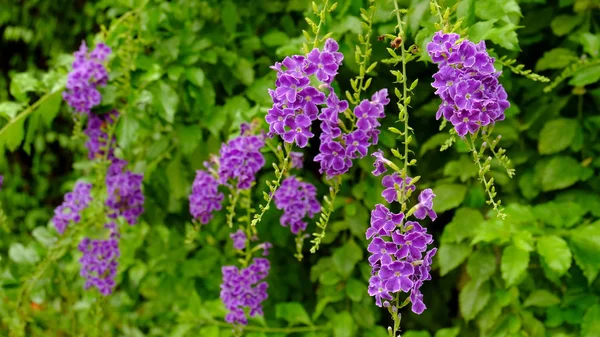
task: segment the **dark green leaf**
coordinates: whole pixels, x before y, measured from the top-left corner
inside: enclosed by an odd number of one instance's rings
[[[352,240],[350,240],[343,246],[335,251],[333,255],[333,263],[335,268],[340,275],[345,279],[349,277],[357,263],[362,260],[363,254],[363,249],[359,246]]]
[[[467,272],[475,282],[481,283],[486,281],[495,273],[496,269],[496,258],[494,254],[481,250],[477,250],[470,256],[467,265]]]
[[[581,326],[581,337],[598,337],[600,332],[600,304],[595,304],[587,310],[583,318]]]
[[[580,16],[560,15],[554,18],[551,23],[551,28],[555,35],[560,36],[566,35],[568,33],[581,23],[584,17]]]
[[[590,285],[595,280],[600,270],[600,260],[598,257],[600,254],[600,221],[596,221],[594,224],[578,227],[571,230],[571,234],[569,238],[570,246],[576,263],[582,270]]]
[[[335,322],[333,329],[333,337],[354,337],[356,333],[356,327],[351,315],[347,311],[343,311],[334,315],[332,318],[332,321]]]
[[[443,185],[439,185],[434,189],[436,196],[434,200],[434,211],[441,213],[446,211],[457,207],[461,204],[465,197],[467,189],[466,185],[454,184],[447,184]]]
[[[204,71],[200,68],[191,68],[186,70],[186,78],[193,84],[199,87],[203,87],[204,83],[205,77]]]
[[[460,208],[455,213],[452,221],[445,226],[441,241],[441,242],[452,243],[459,243],[466,239],[473,237],[478,229],[484,221],[483,215],[477,210],[469,208]]]

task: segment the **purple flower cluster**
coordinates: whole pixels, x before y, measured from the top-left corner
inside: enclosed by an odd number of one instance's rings
[[[291,176],[282,181],[280,188],[274,193],[274,201],[277,208],[284,211],[280,221],[281,225],[285,227],[289,226],[292,233],[296,234],[300,231],[304,231],[308,224],[303,220],[307,215],[311,218],[320,211],[321,206],[316,197],[316,189],[312,184],[298,180],[295,176]]]
[[[112,211],[107,215],[114,219],[121,215],[131,225],[137,224],[139,216],[143,213],[144,209],[143,207],[145,199],[141,189],[143,180],[143,174],[135,174],[129,171],[117,172],[113,175],[107,175],[106,180],[108,195],[106,202],[106,206]]]
[[[230,237],[233,241],[233,244],[234,248],[238,250],[242,250],[246,247],[247,237],[243,230],[240,229],[234,233],[230,233]]]
[[[260,151],[264,144],[264,135],[252,135],[252,125],[243,124],[241,128],[241,135],[221,145],[220,157],[213,156],[210,160],[203,164],[208,170],[198,170],[189,197],[189,208],[192,216],[203,224],[207,224],[213,217],[212,213],[221,209],[224,195],[218,191],[219,185],[229,186],[231,182],[236,182],[236,187],[240,189],[249,189],[255,181],[257,172],[265,165],[265,158]]]
[[[388,306],[393,298],[392,294],[401,292],[409,293],[413,312],[420,314],[426,309],[420,289],[424,281],[431,279],[430,271],[433,257],[438,249],[428,250],[428,246],[433,242],[432,236],[417,221],[406,221],[404,213],[394,213],[382,204],[377,204],[371,215],[370,226],[366,232],[366,237],[371,241],[368,247],[370,254],[368,260],[372,268],[372,275],[369,281],[368,291],[369,295],[374,297],[378,306]],[[396,173],[384,177],[382,183],[385,188],[381,195],[390,203],[396,201],[402,195],[402,203],[416,188],[410,177],[403,179]],[[417,219],[423,219],[428,215],[433,221],[438,215],[432,210],[434,194],[431,189],[424,189],[419,196],[419,202],[408,215],[412,213]],[[385,160],[380,152],[375,162]]]
[[[118,113],[115,109],[109,113],[102,115],[98,115],[90,113],[86,129],[84,133],[90,138],[86,143],[86,147],[88,148],[88,158],[92,160],[100,158],[114,159],[114,149],[115,139],[113,136],[109,145],[108,125],[115,123]]]
[[[101,103],[101,94],[96,87],[106,85],[108,78],[108,74],[104,64],[111,50],[107,45],[100,43],[96,47],[92,52],[88,54],[88,49],[84,41],[82,43],[79,50],[74,53],[75,60],[72,64],[73,70],[68,74],[65,92],[63,92],[63,97],[70,106],[74,108],[76,112],[89,114],[92,108]]]
[[[116,285],[115,278],[117,272],[118,262],[117,260],[120,255],[118,235],[115,222],[104,226],[111,231],[111,238],[104,240],[93,240],[88,238],[84,238],[77,247],[84,254],[80,260],[81,266],[80,275],[86,279],[85,288],[95,287],[105,296],[111,294]]]
[[[54,210],[54,216],[51,221],[52,221],[58,233],[62,235],[70,222],[77,223],[81,220],[81,212],[86,208],[92,200],[90,193],[92,186],[93,185],[81,182],[77,182],[72,192],[65,194],[63,203]]]
[[[434,81],[432,85],[436,90],[436,94],[443,100],[436,115],[437,120],[442,117],[451,122],[460,136],[464,136],[468,133],[474,133],[481,127],[504,119],[504,112],[510,105],[507,99],[507,94],[503,87],[498,80],[501,73],[494,68],[494,59],[488,55],[484,40],[477,44],[465,39],[459,42],[460,36],[454,33],[448,34],[437,32],[427,46],[427,50],[434,63],[438,64],[439,69],[437,73],[433,75]]]
[[[241,270],[234,266],[226,266],[222,267],[223,281],[221,285],[220,297],[229,312],[224,319],[229,323],[246,325],[248,322],[244,309],[245,307],[249,309],[249,315],[252,317],[259,315],[263,315],[262,303],[268,296],[267,292],[268,284],[263,281],[268,275],[270,268],[270,264],[268,260],[264,258],[254,258],[252,264]]]
[[[219,183],[211,174],[203,170],[198,170],[192,186],[192,192],[189,196],[189,210],[194,219],[199,219],[202,224],[207,224],[213,217],[212,212],[220,210],[222,207],[222,203],[224,195],[218,191]]]
[[[322,130],[320,138],[320,152],[314,159],[321,164],[320,171],[330,177],[347,172],[352,165],[352,159],[366,157],[370,144],[377,144],[380,124],[378,120],[385,117],[384,108],[389,102],[386,89],[379,91],[370,100],[364,100],[353,110],[356,123],[348,133],[341,133],[339,114],[349,109],[348,101],[339,99],[331,85],[344,58],[342,53],[338,52],[339,47],[336,41],[330,38],[325,43],[323,50],[315,48],[307,55],[295,55],[287,57],[280,63],[276,63],[272,68],[277,71],[276,89],[269,91],[274,104],[265,118],[269,125],[269,136],[279,135],[287,143],[293,143],[302,148],[308,144],[308,140],[314,136],[310,128],[312,123],[318,119]],[[310,85],[313,74],[321,84],[318,88]],[[320,90],[328,91],[327,95]]]
[[[264,145],[264,140],[262,136],[252,135],[242,135],[231,140],[227,143],[222,145],[220,150],[220,154],[218,174],[220,178],[220,183],[226,185],[230,179],[237,181],[237,188],[243,189],[247,189],[251,187],[255,180],[256,174],[265,164],[265,160],[260,150]]]

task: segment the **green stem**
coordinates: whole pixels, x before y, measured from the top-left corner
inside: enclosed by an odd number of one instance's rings
[[[269,186],[269,193],[265,196],[266,204],[260,207],[260,213],[255,214],[254,218],[251,223],[251,226],[255,226],[259,223],[266,212],[270,208],[270,204],[274,197],[275,192],[279,188],[282,179],[289,167],[289,163],[290,159],[292,146],[286,143],[285,145],[286,155],[281,164],[277,169],[276,174],[276,179],[273,184],[274,185]],[[275,164],[272,165],[276,166]]]
[[[437,11],[438,18],[440,21],[440,25],[444,25],[444,21],[441,12],[441,7],[438,3],[437,0],[432,0],[436,8],[436,13]],[[442,27],[443,29],[443,26]]]
[[[325,0],[324,3],[323,8],[319,16],[319,23],[316,30],[314,39],[313,44],[313,48],[317,48],[318,47],[319,35],[321,27],[325,20],[325,16],[327,11],[328,0]]]
[[[0,131],[0,139],[3,134],[7,132],[9,128],[11,128],[14,124],[30,115],[32,113],[43,103],[58,91],[65,89],[62,87],[54,92],[47,93],[41,97],[35,102],[24,110],[19,114],[9,121]]]

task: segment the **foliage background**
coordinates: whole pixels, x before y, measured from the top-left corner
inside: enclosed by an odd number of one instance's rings
[[[91,175],[82,144],[81,126],[59,97],[75,50],[83,38],[90,43],[104,36],[116,52],[116,68],[125,69],[114,86],[105,88],[103,104],[117,104],[122,95],[129,102],[116,130],[119,144],[137,172],[145,173],[146,210],[142,223],[123,232],[117,292],[105,300],[83,289],[78,272],[78,253],[73,240],[35,283],[26,304],[27,336],[228,336],[230,329],[222,322],[224,312],[219,300],[220,267],[235,261],[223,213],[198,233],[192,230],[186,200],[196,168],[227,139],[237,133],[240,122],[263,117],[270,102],[266,89],[273,86],[275,75],[268,67],[287,55],[300,52],[305,16],[312,14],[310,1],[172,1],[108,0],[97,1],[36,1],[3,3],[0,15],[0,171],[6,176],[1,195],[3,227],[0,232],[0,335],[6,335],[17,320],[14,301],[20,288],[58,238],[49,222],[53,210],[78,178]],[[485,39],[498,56],[506,56],[552,79],[550,83],[534,82],[506,69],[501,79],[512,105],[505,121],[496,127],[518,174],[513,180],[496,164],[491,168],[508,216],[503,222],[490,213],[472,161],[463,143],[439,153],[448,136],[434,119],[438,101],[429,85],[434,69],[423,49],[435,30],[427,1],[399,1],[407,9],[408,39],[420,46],[423,62],[412,63],[407,76],[420,79],[410,111],[419,165],[413,173],[437,193],[436,210],[441,217],[429,227],[439,247],[432,280],[423,287],[428,310],[420,317],[403,310],[403,336],[600,336],[600,322],[600,219],[600,113],[599,2],[592,0],[462,0],[454,17],[462,17],[471,40]],[[381,200],[378,180],[370,175],[371,160],[366,158],[345,182],[322,248],[299,263],[293,257],[295,247],[292,235],[279,225],[277,210],[270,211],[258,228],[262,238],[274,244],[265,319],[252,321],[247,336],[281,335],[307,336],[386,336],[387,316],[365,292],[369,274],[364,236],[371,208]],[[361,0],[341,0],[324,28],[338,40],[346,57],[336,84],[345,90],[358,71],[353,51],[362,29],[359,9],[367,5]],[[394,32],[391,2],[380,0],[374,20],[373,60],[387,58],[387,43],[377,41],[377,35]],[[388,65],[377,66],[371,89],[394,86]],[[319,186],[319,196],[327,192],[315,164],[307,159],[302,175]],[[380,143],[386,152],[397,144],[392,133],[384,132]],[[262,170],[256,200],[273,172]],[[394,126],[396,112],[389,106],[385,126]],[[316,154],[315,143],[304,152],[308,159]],[[42,96],[42,104],[26,110]]]

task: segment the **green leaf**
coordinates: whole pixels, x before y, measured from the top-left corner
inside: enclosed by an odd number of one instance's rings
[[[562,36],[567,34],[582,22],[583,18],[582,16],[558,15],[552,21],[550,26],[555,35]]]
[[[571,145],[577,132],[582,132],[576,119],[572,119],[560,118],[546,122],[540,133],[538,148],[539,154],[550,154],[562,151]]]
[[[551,202],[536,205],[533,210],[536,218],[546,223],[558,228],[569,228],[580,222],[586,212],[579,204],[570,201],[560,202],[551,201]]]
[[[362,260],[363,254],[363,249],[352,240],[349,240],[345,245],[340,248],[336,249],[333,255],[333,263],[335,268],[340,275],[345,279],[349,277],[357,263]]]
[[[367,292],[367,285],[364,283],[354,278],[350,278],[346,284],[345,290],[347,295],[352,301],[356,302],[360,302],[364,296]]]
[[[529,311],[521,310],[520,314],[523,320],[523,330],[528,333],[528,337],[544,337],[546,336],[544,324],[535,318],[533,314]]]
[[[172,123],[174,120],[175,113],[176,113],[179,101],[179,97],[177,93],[171,86],[164,82],[160,82],[158,89],[160,90],[155,90],[155,104],[159,103],[165,113],[165,118],[167,122]]]
[[[203,70],[201,68],[193,67],[195,68],[191,68],[186,71],[186,78],[193,84],[199,87],[203,87],[205,78],[205,74]]]
[[[12,125],[8,126],[8,128],[0,140],[0,147],[3,141],[9,151],[15,151],[20,145],[25,135],[24,130],[24,118],[15,121]]]
[[[237,62],[236,70],[233,75],[240,80],[244,85],[249,86],[253,83],[255,74],[252,63],[246,59],[242,58]]]
[[[560,276],[566,273],[571,265],[572,255],[567,243],[560,237],[552,235],[539,238],[537,242],[537,251],[551,270],[555,272]]]
[[[581,326],[581,337],[596,337],[600,336],[600,304],[596,304],[587,309],[585,314]]]
[[[458,337],[460,333],[460,327],[454,327],[452,328],[445,328],[437,330],[434,337]]]
[[[483,215],[477,210],[469,208],[459,208],[455,213],[451,222],[444,227],[444,231],[442,235],[441,242],[450,243],[459,243],[466,239],[473,237],[478,229],[482,224],[484,220]]]
[[[352,317],[347,311],[343,311],[334,315],[331,319],[332,322],[335,322],[333,329],[333,337],[356,337],[356,326]]]
[[[36,240],[46,247],[50,247],[51,246],[57,241],[56,237],[52,235],[46,227],[36,227],[32,232],[32,234]]]
[[[11,260],[18,264],[33,265],[39,261],[39,257],[36,251],[31,247],[26,247],[20,243],[12,243],[9,250],[9,256]]]
[[[235,33],[237,25],[239,21],[238,14],[238,10],[235,4],[231,1],[224,1],[221,5],[221,19],[226,31],[230,34]]]
[[[23,108],[23,104],[10,101],[0,102],[0,116],[4,116],[5,118],[9,120],[15,117],[19,111]]]
[[[39,85],[39,81],[35,78],[29,73],[18,73],[12,77],[10,84],[10,94],[20,101],[26,101],[28,98],[26,93],[36,91]]]
[[[566,67],[573,62],[578,60],[578,56],[573,50],[565,48],[555,48],[544,53],[544,55],[537,62],[535,68],[536,71],[541,71],[549,69],[561,69]]]
[[[487,281],[496,271],[496,259],[495,255],[489,252],[485,252],[482,250],[476,250],[469,258],[467,265],[467,272],[475,282],[480,283]]]
[[[312,325],[312,323],[309,316],[302,305],[297,302],[281,302],[276,304],[275,310],[276,312],[275,314],[276,318],[285,320],[291,325],[299,324]]]
[[[121,116],[115,132],[118,145],[122,148],[126,149],[137,140],[138,130],[141,124],[130,114],[126,114]]]
[[[600,259],[597,257],[600,256],[600,221],[596,221],[595,223],[585,226],[581,226],[571,230],[569,238],[570,246],[576,263],[582,270],[590,285],[596,278],[600,270]]]
[[[592,84],[598,82],[600,79],[600,65],[595,65],[591,66],[585,67],[576,71],[572,78],[571,78],[568,85],[579,86],[584,86]]]
[[[461,314],[466,321],[469,321],[475,318],[480,311],[486,306],[490,298],[490,286],[489,282],[479,283],[479,284],[471,279],[460,292],[459,297],[459,305]]]
[[[566,188],[574,184],[578,181],[587,179],[593,171],[591,169],[581,166],[574,158],[566,156],[554,156],[546,164],[536,171],[541,180],[541,184],[543,191],[549,191]]]
[[[583,34],[582,32],[580,39],[585,51],[593,57],[597,57],[599,56],[600,48],[600,36],[599,34],[595,34],[595,35],[588,32],[584,32]]]
[[[497,20],[492,20],[488,21],[480,21],[473,25],[469,29],[469,39],[475,43],[478,43],[479,41],[487,39],[488,36],[494,25]]]
[[[506,283],[508,287],[518,284],[518,282],[523,274],[524,274],[528,266],[530,257],[528,252],[513,245],[508,245],[504,250],[502,255],[501,266],[501,270],[502,276]]]
[[[518,45],[518,39],[516,31],[517,26],[513,24],[507,24],[499,28],[494,28],[489,32],[488,37],[491,41],[501,46],[506,49],[514,51],[519,51],[520,49]]]
[[[560,303],[560,298],[554,294],[547,290],[541,289],[537,290],[534,290],[527,298],[524,303],[525,307],[531,306],[544,307],[549,307]]]
[[[440,275],[444,276],[457,267],[468,257],[472,250],[472,247],[468,243],[454,244],[446,243],[442,243],[439,250],[436,255],[440,266]]]
[[[433,209],[438,213],[441,213],[454,208],[458,207],[463,201],[465,197],[468,188],[464,185],[458,184],[445,184],[437,186],[434,190],[437,197],[434,200],[434,205]]]

